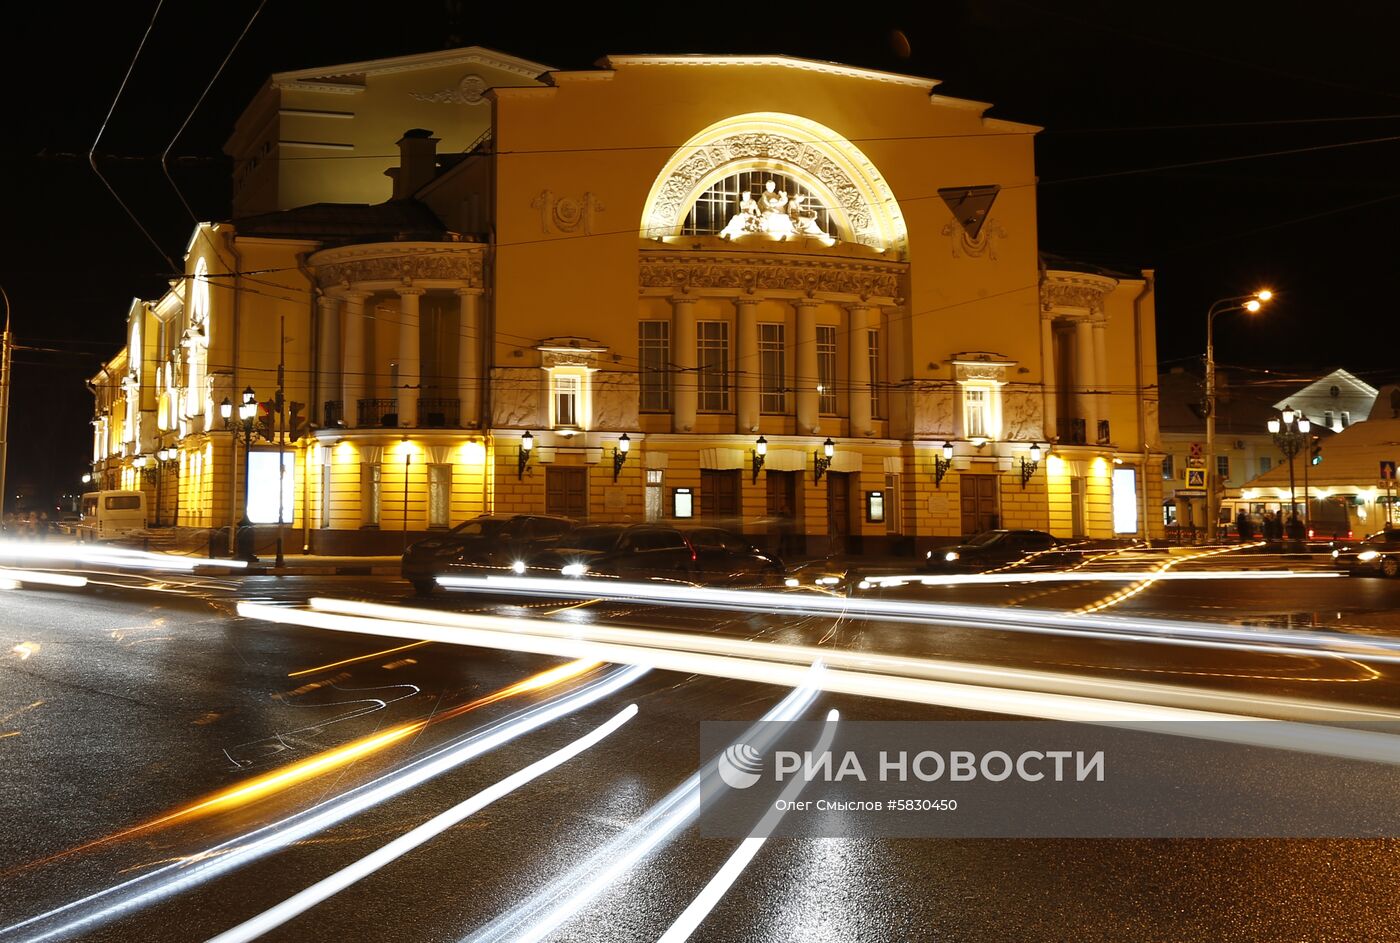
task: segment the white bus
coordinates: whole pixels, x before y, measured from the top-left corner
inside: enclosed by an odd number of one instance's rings
[[[82,496],[81,521],[78,531],[81,539],[90,540],[105,540],[118,538],[146,529],[146,504],[144,492],[138,491],[108,490],[86,493]]]

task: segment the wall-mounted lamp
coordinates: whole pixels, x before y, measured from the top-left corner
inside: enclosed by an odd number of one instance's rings
[[[534,438],[532,433],[527,431],[522,437],[518,455],[518,464],[517,475],[518,479],[523,479],[523,473],[531,458],[534,442]]]
[[[630,438],[625,432],[619,439],[613,451],[613,480],[616,482],[630,450]]]
[[[765,463],[768,446],[766,438],[760,435],[755,442],[752,457],[752,481],[756,482],[758,476]]]
[[[1029,459],[1023,456],[1020,460],[1021,487],[1024,491],[1029,481],[1034,475],[1040,463],[1041,452],[1038,443],[1033,443],[1030,449],[1030,455]]]
[[[934,468],[935,486],[940,487],[942,481],[951,467],[954,453],[954,448],[951,442],[945,441],[941,448],[941,454],[934,454]]]
[[[820,450],[814,452],[814,481],[819,483],[832,461],[834,455],[835,445],[832,439],[828,437],[823,444]]]

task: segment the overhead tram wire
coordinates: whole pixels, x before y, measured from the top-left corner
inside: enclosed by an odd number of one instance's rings
[[[160,163],[162,171],[176,193],[180,201],[193,221],[200,222],[169,171],[168,160],[170,152],[220,76],[243,40],[266,5],[267,0],[260,0],[259,4],[192,108],[160,156]]]
[[[96,150],[121,97],[130,79],[140,55],[150,35],[165,0],[157,0],[156,6],[149,23],[140,41],[109,109],[101,124],[88,153],[89,165],[108,191],[159,254],[173,270],[178,266],[159,244],[100,171],[96,158]]]

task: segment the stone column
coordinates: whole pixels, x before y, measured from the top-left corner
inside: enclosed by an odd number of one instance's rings
[[[1106,347],[1106,321],[1099,319],[1093,322],[1094,365],[1096,382],[1100,391],[1096,397],[1097,402],[1096,407],[1097,417],[1102,420],[1108,419],[1110,414],[1109,405],[1107,356]],[[1097,423],[1089,435],[1090,442],[1097,442]],[[1113,433],[1110,428],[1110,438]]]
[[[672,402],[673,416],[673,432],[689,432],[694,430],[697,411],[697,334],[695,308],[696,298],[688,295],[677,295],[672,298],[671,359],[674,365]]]
[[[868,332],[870,305],[853,305],[848,308],[848,353],[850,381],[848,406],[849,434],[853,437],[863,437],[871,435],[873,430],[871,416],[871,383]]]
[[[800,298],[795,301],[797,311],[796,366],[796,393],[797,431],[798,435],[815,434],[820,430],[820,398],[817,388],[820,380],[818,362],[816,332],[816,311],[821,302],[812,298]]]
[[[400,299],[398,353],[398,387],[395,391],[397,403],[398,427],[417,426],[417,401],[420,394],[421,364],[420,339],[420,299],[426,290],[409,286],[396,289]]]
[[[316,400],[310,419],[316,426],[327,423],[326,404],[341,397],[341,362],[340,299],[324,294],[318,299],[319,308]]]
[[[1075,350],[1076,377],[1078,389],[1076,395],[1080,416],[1084,420],[1086,443],[1096,442],[1098,414],[1098,401],[1092,323],[1087,319],[1081,319],[1075,322],[1076,343]]]
[[[457,368],[460,425],[465,428],[476,428],[480,426],[481,391],[481,352],[483,347],[479,307],[482,290],[478,288],[464,288],[455,290],[460,302],[458,333]]]
[[[1041,350],[1043,413],[1043,436],[1046,441],[1052,441],[1058,434],[1056,409],[1057,405],[1057,395],[1056,391],[1058,379],[1055,375],[1054,342],[1054,331],[1053,318],[1044,315],[1041,320]]]
[[[367,367],[365,359],[365,338],[367,326],[364,314],[364,307],[368,293],[352,291],[341,295],[343,302],[344,325],[342,333],[342,366],[341,375],[343,408],[347,426],[358,426],[358,401],[366,396],[367,380]]]
[[[737,321],[737,356],[736,361],[737,391],[737,432],[742,433],[756,433],[759,427],[760,415],[761,366],[758,350],[758,331],[757,312],[758,298],[750,296],[736,299]]]

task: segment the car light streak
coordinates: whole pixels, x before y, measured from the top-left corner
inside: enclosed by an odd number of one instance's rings
[[[508,940],[512,943],[537,943],[570,919],[599,894],[698,815],[701,810],[701,783],[707,778],[717,776],[718,756],[684,781],[638,820],[564,875],[537,892],[526,901],[467,938],[468,943],[493,943]],[[818,680],[826,672],[819,662],[801,672],[793,689],[739,740],[762,752],[773,743],[785,725],[798,718],[816,697]]]
[[[13,589],[23,588],[24,584],[54,586],[68,588],[81,588],[87,585],[86,577],[7,567],[0,567],[0,588]]]
[[[18,560],[31,564],[43,562],[189,571],[202,566],[216,566],[222,568],[245,568],[247,563],[240,560],[220,560],[212,564],[207,559],[188,557],[117,547],[92,547],[85,545],[26,541],[0,540],[0,560]]]
[[[998,607],[916,601],[838,597],[813,594],[705,588],[651,583],[587,582],[585,591],[577,581],[540,579],[441,577],[442,585],[495,593],[511,593],[616,599],[711,609],[877,619],[922,624],[1075,637],[1098,638],[1286,655],[1317,654],[1352,656],[1387,662],[1400,662],[1400,640],[1339,633],[1315,633],[1256,627],[1247,628],[1181,620],[1146,619],[1127,616],[1091,616],[1087,614]]]
[[[160,900],[330,827],[558,719],[579,711],[621,690],[648,672],[644,667],[630,667],[612,673],[554,699],[524,709],[438,747],[403,766],[309,808],[142,875],[0,929],[0,938],[28,927],[34,928],[26,943],[51,939]],[[50,923],[69,915],[43,931],[34,925]]]
[[[377,658],[387,655],[424,646],[431,643],[420,641],[367,654],[344,659],[330,663],[288,673],[288,677],[299,677],[363,661]]]
[[[309,780],[344,767],[417,735],[426,728],[513,696],[543,690],[576,678],[600,666],[600,662],[574,661],[543,671],[466,703],[435,713],[427,719],[405,723],[326,751],[250,779],[156,818],[130,827],[26,865],[25,870],[177,822],[222,812],[255,802]],[[379,707],[357,712],[344,719],[351,719],[387,706],[383,700],[375,700]],[[225,750],[225,755],[236,765],[243,765]]]
[[[596,745],[637,714],[637,706],[632,704],[593,731],[472,796],[357,861],[260,914],[212,938],[208,943],[246,943],[277,927],[423,844],[484,808]]]
[[[981,667],[982,684],[828,667],[818,679],[823,691],[1006,715],[1140,728],[1151,723],[1161,725],[1164,733],[1380,762],[1400,761],[1400,738],[1279,720],[1272,724],[1183,724],[1179,721],[1264,721],[1268,717],[1188,706],[1193,699],[1213,706],[1258,707],[1290,712],[1310,720],[1362,722],[1400,719],[1397,714],[1308,701],[1211,692],[1159,685]],[[725,656],[542,634],[551,624],[524,619],[495,620],[509,627],[488,628],[494,617],[457,614],[457,618],[480,623],[481,628],[346,616],[330,613],[246,604],[245,616],[260,617],[262,611],[287,624],[400,637],[426,637],[451,644],[593,658],[621,664],[646,664],[659,669],[795,687],[802,685],[802,669],[775,656],[766,659],[737,653]],[[857,653],[820,650],[820,656],[829,666],[851,658],[873,657]],[[946,671],[972,667],[925,659],[909,660]],[[997,677],[1023,684],[1023,688],[988,683]],[[1156,692],[1166,703],[1152,703],[1146,692]],[[786,647],[776,643],[748,643],[766,645],[776,652]],[[1038,689],[1028,678],[1034,674],[1043,680]],[[1119,699],[1122,693],[1131,693],[1142,700]],[[1046,679],[1058,690],[1044,690]],[[580,637],[584,627],[571,626]]]
[[[1341,577],[1345,574],[1330,571],[1258,570],[1227,570],[1178,572],[1149,570],[1131,571],[1106,571],[994,572],[970,574],[928,575],[923,574],[871,575],[863,577],[863,581],[875,586],[900,586],[916,583],[931,586],[1052,582],[1135,582],[1144,580],[1187,581],[1299,579],[1324,579]]]
[[[800,776],[792,779],[755,828],[660,939],[657,943],[684,943],[696,930],[753,859],[786,812],[787,804],[796,800],[809,782],[808,777]],[[833,708],[828,714],[821,734],[811,754],[819,757],[827,752],[834,737],[839,712]]]

